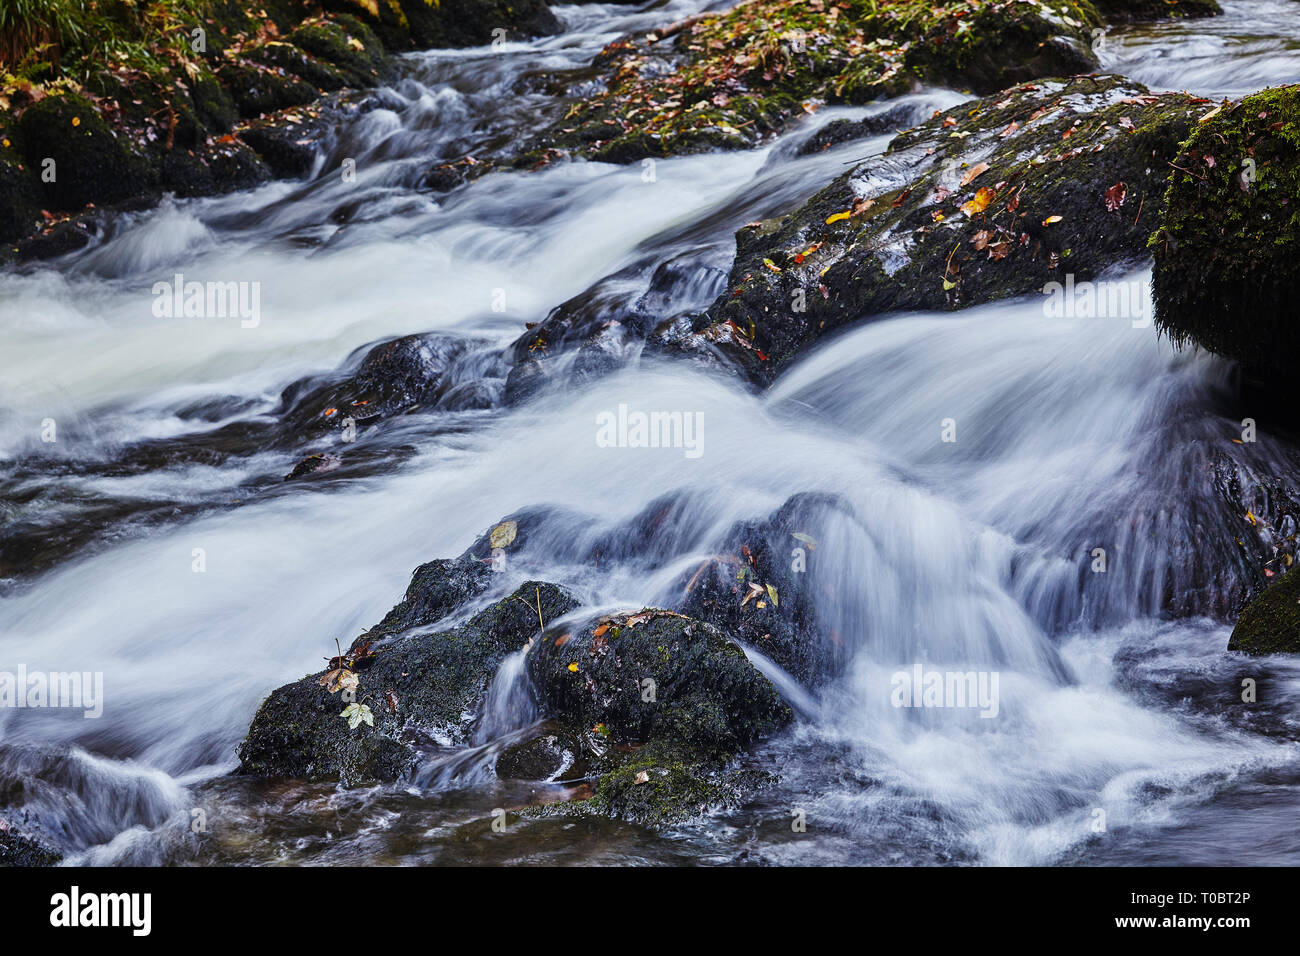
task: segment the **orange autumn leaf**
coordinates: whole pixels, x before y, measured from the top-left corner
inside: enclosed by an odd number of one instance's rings
[[[974,198],[967,202],[962,204],[961,209],[967,216],[973,216],[983,212],[995,198],[996,192],[992,188],[984,187],[978,190]]]

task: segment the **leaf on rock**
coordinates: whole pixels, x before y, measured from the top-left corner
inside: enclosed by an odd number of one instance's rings
[[[489,544],[493,550],[508,547],[517,537],[517,523],[513,521],[507,521],[501,523],[492,529],[489,538]]]

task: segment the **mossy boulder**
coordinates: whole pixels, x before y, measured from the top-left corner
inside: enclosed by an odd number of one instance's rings
[[[1254,655],[1283,653],[1300,654],[1300,575],[1291,570],[1254,599],[1243,609],[1229,640],[1228,649]]]
[[[577,627],[552,628],[542,635],[528,652],[527,665],[544,711],[567,730],[567,739],[581,741],[578,752],[596,779],[594,789],[582,802],[567,801],[532,811],[542,815],[599,813],[651,827],[669,826],[719,806],[735,805],[772,781],[771,773],[738,769],[731,760],[746,747],[792,722],[793,713],[771,683],[749,661],[741,647],[717,627],[671,611],[649,608],[603,616]]]
[[[261,706],[240,749],[241,773],[312,778],[337,778],[346,786],[398,780],[441,746],[466,742],[489,683],[507,655],[522,648],[538,631],[538,606],[546,620],[562,615],[578,604],[566,590],[543,582],[528,582],[510,595],[484,608],[462,625],[432,633],[426,631],[484,588],[491,572],[479,564],[438,562],[418,569],[404,600],[378,625],[357,639],[343,656],[360,678],[357,701],[369,707],[373,722],[350,729],[340,692],[331,694],[315,674],[275,690]]]
[[[1173,169],[1158,228],[1149,242],[1155,259],[1153,286],[1157,325],[1178,344],[1190,343],[1239,361],[1247,377],[1280,395],[1288,395],[1300,357],[1300,315],[1295,291],[1300,281],[1300,85],[1271,89],[1213,109],[1207,108],[1171,164]]]
[[[911,0],[849,0],[839,3],[811,4],[790,0],[752,0],[729,11],[692,18],[640,37],[626,37],[606,47],[593,64],[606,76],[606,91],[584,98],[515,160],[519,165],[534,166],[568,153],[615,163],[717,149],[747,149],[778,132],[818,103],[861,103],[906,92],[920,82],[951,83],[987,92],[1027,78],[1092,70],[1098,65],[1087,41],[1101,19],[1089,3],[1069,0],[1055,5],[980,1],[932,4]]]
[[[28,235],[41,218],[40,213],[42,196],[39,181],[20,153],[15,148],[6,128],[0,124],[0,243],[9,243]]]
[[[88,203],[109,204],[147,193],[158,184],[157,174],[142,157],[133,150],[128,140],[115,134],[92,103],[81,95],[66,93],[44,97],[23,111],[17,125],[26,164],[33,170],[43,170],[46,159],[55,161],[53,182],[41,181],[42,200],[46,208],[60,210],[78,210]]]
[[[289,35],[288,41],[321,62],[330,64],[346,83],[356,87],[372,86],[379,78],[386,61],[383,45],[370,28],[354,17],[343,15],[332,20],[317,18],[304,22]]]
[[[252,58],[258,55],[258,49],[252,49],[249,58],[225,63],[217,70],[217,76],[234,101],[241,117],[248,119],[291,107],[306,105],[320,96],[320,91],[310,83],[280,68],[258,63]]]
[[[952,310],[1003,298],[1042,292],[1053,282],[1094,280],[1104,272],[1145,259],[1158,196],[1164,191],[1168,164],[1203,108],[1188,94],[1156,94],[1117,75],[1044,80],[957,106],[896,137],[883,157],[868,159],[846,172],[793,213],[746,226],[737,235],[737,254],[727,290],[708,312],[667,322],[648,339],[647,350],[729,363],[755,382],[766,383],[809,343],[851,322],[896,310]]]
[[[667,610],[645,609],[603,617],[576,628],[553,628],[534,644],[527,657],[528,668],[546,712],[581,729],[597,728],[610,745],[641,746],[651,744],[698,759],[723,759],[790,722],[793,714],[768,679],[755,670],[739,645],[716,627]]]

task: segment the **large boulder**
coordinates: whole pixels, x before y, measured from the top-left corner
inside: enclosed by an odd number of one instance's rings
[[[1300,654],[1300,574],[1290,572],[1285,574],[1244,608],[1230,637],[1228,649],[1255,655],[1283,653]]]
[[[570,611],[578,602],[564,589],[541,582],[527,582],[510,595],[486,607],[460,626],[431,632],[427,630],[484,589],[491,574],[480,564],[437,562],[417,570],[405,599],[378,625],[363,635],[330,668],[275,690],[259,708],[239,753],[242,773],[312,778],[338,778],[346,787],[399,779],[417,766],[423,753],[466,742],[487,689],[505,657],[538,635],[538,613],[548,620]],[[332,693],[321,681],[339,667],[352,672],[359,680],[355,704],[367,706],[371,720],[351,727],[341,692]]]
[[[1045,80],[957,106],[896,137],[884,156],[870,158],[847,171],[792,214],[748,225],[739,232],[729,288],[707,313],[666,322],[646,343],[651,352],[722,357],[757,383],[765,383],[814,340],[859,319],[899,310],[953,310],[1003,298],[1044,291],[1051,282],[1084,281],[1143,259],[1172,156],[1203,109],[1188,93],[1154,94],[1141,85],[1114,75]]]
[[[733,805],[769,781],[764,774],[735,769],[730,762],[743,748],[789,724],[794,714],[769,680],[758,672],[737,643],[717,627],[668,610],[648,608],[603,616],[577,626],[548,630],[531,648],[526,662],[545,711],[567,728],[568,739],[585,742],[577,748],[586,766],[598,776],[588,801],[553,803],[543,813],[601,813],[649,826],[672,825],[715,806]]]
[[[1300,85],[1266,91],[1205,111],[1177,155],[1169,160],[1173,171],[1164,200],[1159,229],[1150,239],[1155,261],[1153,282],[1157,324],[1177,343],[1191,343],[1239,361],[1247,377],[1280,396],[1288,394],[1300,357],[1300,311],[1294,292],[1300,280]]]

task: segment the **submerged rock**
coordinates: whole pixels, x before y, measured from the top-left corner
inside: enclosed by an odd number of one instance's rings
[[[1295,290],[1300,280],[1300,85],[1268,90],[1213,109],[1208,108],[1172,162],[1173,169],[1158,230],[1150,239],[1155,261],[1153,281],[1157,325],[1178,344],[1191,343],[1239,361],[1246,375],[1279,396],[1288,397],[1300,359],[1300,308],[1296,307]]]
[[[883,155],[846,172],[792,214],[747,226],[737,234],[737,254],[727,293],[685,329],[679,322],[663,326],[646,343],[650,352],[710,354],[733,364],[755,382],[767,383],[807,345],[850,322],[895,310],[948,310],[1046,290],[1049,284],[1089,280],[1143,258],[1170,160],[1202,109],[1189,94],[1157,94],[1118,76],[1046,80],[959,105],[898,136]]]
[[[1279,653],[1300,653],[1300,575],[1293,571],[1286,574],[1245,606],[1229,639],[1228,649],[1256,656]]]

